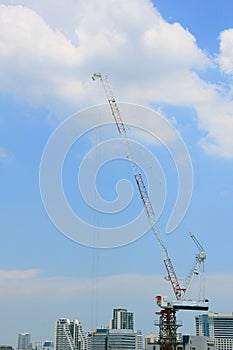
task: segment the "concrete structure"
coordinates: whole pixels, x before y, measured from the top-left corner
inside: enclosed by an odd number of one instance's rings
[[[134,329],[133,314],[132,312],[129,312],[125,309],[113,309],[113,318],[110,322],[110,329],[128,329],[132,330]]]
[[[160,350],[160,347],[157,342],[158,342],[158,336],[157,338],[154,334],[150,333],[152,334],[146,336],[144,340],[144,349],[147,350]]]
[[[182,345],[179,345],[176,350],[216,350],[215,346],[213,341],[210,341],[208,337],[202,336],[184,335],[183,338]]]
[[[138,350],[142,350],[143,348],[143,336],[141,331],[137,331],[136,340],[136,349]]]
[[[184,335],[185,336],[180,336],[178,340],[179,344],[177,345],[176,350],[217,350],[214,346],[214,342],[209,340],[209,338],[207,337],[202,336]],[[158,343],[158,338],[153,334],[151,334],[145,337],[145,350],[160,350],[160,346]]]
[[[196,329],[196,335],[209,337],[210,340],[214,342],[217,350],[233,350],[233,313],[207,313],[195,317]]]
[[[64,318],[62,318],[56,321],[55,332],[55,350],[87,350],[87,344],[86,337],[82,329],[82,327],[79,321],[78,320],[74,320],[70,321],[71,320]]]
[[[108,329],[106,328],[99,328],[101,329],[97,329],[93,330],[87,334],[87,349],[90,350],[94,349],[97,350],[102,350],[107,349],[107,345]]]
[[[29,333],[20,333],[18,336],[18,349],[22,349],[23,350],[27,349],[31,347],[31,337]]]

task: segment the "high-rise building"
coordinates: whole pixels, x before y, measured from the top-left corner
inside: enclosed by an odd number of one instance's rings
[[[142,350],[143,348],[143,336],[141,331],[137,331],[136,338],[136,349],[138,350]]]
[[[112,329],[104,328],[106,329],[100,328],[102,329],[97,329],[89,333],[88,334],[88,349],[93,350],[118,350],[122,349],[127,350],[142,350],[143,346],[142,341],[142,333],[137,333],[132,330],[126,329]]]
[[[75,320],[69,321],[71,320],[64,318],[62,318],[56,321],[55,332],[55,350],[86,350],[87,348],[87,344],[86,337],[82,329],[81,323],[77,320]]]
[[[196,335],[201,336],[206,336],[210,338],[210,340],[214,341],[215,346],[217,350],[233,350],[233,313],[207,313],[195,317],[196,329]]]
[[[29,333],[20,333],[18,336],[18,349],[20,349],[24,350],[29,348],[31,344],[30,345],[31,339],[31,337]]]
[[[142,341],[141,334],[139,334],[130,329],[109,329],[108,340],[108,348],[106,349],[116,349],[135,350],[142,350]]]
[[[88,350],[101,350],[108,349],[108,337],[109,329],[107,328],[98,328],[100,329],[95,329],[89,332],[88,332],[87,336]]]
[[[113,309],[113,318],[110,322],[110,329],[128,329],[132,330],[134,329],[133,314],[132,312],[129,312],[125,309]]]
[[[93,330],[87,334],[88,350],[118,350],[122,349],[127,350],[143,350],[143,339],[141,331],[134,332],[133,312],[129,312],[125,309],[120,308],[118,309],[113,309],[113,318],[110,322],[109,328],[105,327]]]

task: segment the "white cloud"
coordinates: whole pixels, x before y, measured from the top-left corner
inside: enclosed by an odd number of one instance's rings
[[[77,318],[81,321],[85,331],[106,324],[110,320],[113,307],[124,307],[133,312],[135,316],[135,326],[146,334],[154,329],[153,323],[155,318],[154,312],[159,310],[155,298],[156,294],[166,295],[171,301],[173,298],[170,283],[165,281],[163,276],[159,275],[124,274],[93,278],[63,277],[43,277],[41,272],[39,276],[35,270],[30,270],[32,275],[27,271],[12,272],[12,279],[6,280],[4,270],[0,279],[0,305],[6,316],[3,327],[7,329],[14,319],[16,329],[19,323],[31,331],[35,338],[40,339],[41,334],[47,334],[50,328],[52,334],[55,320],[60,317]],[[232,309],[233,274],[222,275],[206,275],[206,296],[210,302],[210,309],[215,312],[228,311]],[[190,318],[185,321],[186,332],[193,332],[193,322],[194,316],[192,312],[185,316]],[[36,313],[36,321],[31,324],[31,320]],[[26,274],[27,278],[17,278],[22,274]],[[191,292],[197,291],[195,282]],[[182,313],[178,313],[179,319],[181,318]],[[47,316],[45,321],[44,316],[45,312]]]
[[[59,1],[59,6],[53,1],[49,2],[42,0],[38,6],[34,1],[12,0],[3,3],[15,5],[21,4],[25,6],[0,6],[0,63],[3,68],[0,74],[2,83],[1,90],[12,94],[35,105],[44,105],[64,117],[84,106],[99,102],[96,86],[90,79],[92,73],[97,70],[105,72],[110,75],[119,100],[144,104],[154,102],[194,108],[197,113],[198,127],[206,132],[206,136],[200,143],[207,153],[231,158],[233,145],[231,139],[233,115],[228,93],[219,86],[207,83],[198,76],[197,69],[213,68],[213,62],[198,46],[193,35],[178,23],[168,24],[148,0],[124,1],[103,0],[99,2],[97,12],[95,0]],[[229,73],[232,69],[232,29],[221,33],[221,54],[219,60],[222,70]]]
[[[143,293],[148,293],[151,288],[151,284],[154,285],[157,283],[161,284],[163,278],[159,276],[119,275],[103,277],[99,278],[99,284],[96,279],[86,278],[58,277],[43,277],[39,275],[39,270],[0,270],[0,296],[9,299],[17,297],[18,298],[29,298],[32,300],[36,297],[42,297],[55,298],[61,300],[66,299],[69,297],[76,297],[83,298],[90,297],[92,293],[97,293],[97,288],[99,288],[106,298],[123,297],[127,299],[134,290],[135,297],[140,297]],[[117,289],[120,284],[122,286],[121,290]],[[144,286],[142,289],[142,281]]]
[[[15,7],[5,6],[1,6],[0,9],[0,58],[2,67],[1,74],[1,91],[12,93],[16,96],[31,103],[38,105],[42,104],[51,108],[53,108],[54,99],[67,99],[67,103],[71,102],[67,89],[78,91],[81,87],[80,81],[75,81],[72,77],[72,72],[80,62],[81,58],[78,51],[59,31],[54,31],[45,23],[41,17],[31,10],[20,6]]]
[[[0,284],[2,281],[11,280],[15,280],[18,282],[21,280],[30,279],[37,276],[39,272],[39,270],[33,269],[29,270],[0,270]]]
[[[233,28],[225,30],[220,34],[220,54],[218,58],[218,61],[220,65],[222,71],[227,74],[233,74]]]
[[[0,270],[0,296],[9,299],[16,297],[19,298],[29,298],[32,300],[36,297],[40,297],[55,298],[61,300],[74,297],[83,298],[88,298],[94,293],[101,293],[105,299],[110,300],[119,299],[123,298],[127,299],[140,300],[149,297],[151,293],[167,295],[172,301],[174,297],[170,283],[164,280],[164,276],[160,275],[121,274],[94,278],[62,277],[63,276],[49,277],[43,277],[40,270],[33,269],[31,270]],[[233,287],[233,274],[206,274],[206,296],[213,303],[214,308],[214,303],[222,301],[226,302],[231,299]],[[191,293],[197,293],[199,288],[199,278],[193,281],[188,298],[192,298]]]
[[[201,130],[206,130],[206,136],[201,139],[200,143],[205,150],[207,154],[217,155],[220,157],[233,157],[233,143],[232,139],[233,129],[233,101],[228,100],[222,101],[216,93],[215,98],[211,99],[208,104],[202,105],[197,106],[197,111],[200,116],[199,121],[199,125]]]
[[[14,155],[3,147],[0,147],[0,160],[4,160],[11,159],[13,156]]]

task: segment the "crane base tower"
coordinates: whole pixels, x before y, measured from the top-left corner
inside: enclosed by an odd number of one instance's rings
[[[182,323],[177,321],[176,318],[176,310],[173,308],[165,308],[156,314],[160,315],[159,321],[156,321],[154,325],[159,326],[159,341],[158,341],[161,350],[176,350],[177,345],[179,344],[177,338],[177,330],[181,325],[182,327]]]

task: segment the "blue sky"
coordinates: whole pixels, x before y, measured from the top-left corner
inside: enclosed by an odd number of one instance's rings
[[[1,238],[0,255],[0,304],[1,308],[0,343],[16,345],[18,332],[31,332],[33,341],[53,338],[55,320],[60,317],[78,318],[86,331],[109,321],[113,307],[124,307],[135,313],[135,326],[145,334],[158,331],[153,326],[156,310],[155,295],[161,293],[173,297],[170,284],[164,281],[165,269],[153,233],[149,232],[133,242],[116,248],[96,249],[70,240],[55,227],[46,213],[41,196],[39,182],[40,163],[46,144],[55,130],[72,115],[77,115],[77,129],[90,130],[89,117],[96,114],[100,125],[113,122],[109,109],[92,107],[107,101],[99,82],[93,82],[90,77],[95,70],[107,73],[112,87],[123,111],[125,120],[133,124],[129,130],[130,136],[145,149],[134,148],[149,184],[155,209],[161,211],[159,224],[179,277],[187,276],[197,250],[188,236],[189,231],[194,232],[206,250],[206,295],[210,300],[210,310],[217,312],[232,312],[233,277],[232,272],[232,214],[233,210],[232,181],[233,169],[232,116],[233,30],[231,1],[155,1],[151,3],[145,0],[117,1],[100,0],[97,12],[95,1],[72,0],[66,1],[0,0],[0,49],[1,74],[0,99]],[[126,223],[141,212],[142,208],[123,149],[117,139],[117,129],[113,125],[86,132],[84,137],[74,143],[66,157],[63,169],[63,188],[69,204],[78,216],[95,226],[113,228]],[[171,153],[175,148],[174,138],[183,140],[191,157],[193,173],[193,187],[191,200],[183,219],[171,234],[166,234],[166,227],[179,192],[177,171]],[[92,211],[82,197],[77,179],[78,169],[85,159],[91,170],[84,172],[82,187],[96,206],[100,204],[100,198],[88,189],[94,182],[92,168],[105,159],[109,161],[97,175],[97,189],[106,202],[116,200],[116,183],[123,178],[128,181],[121,194],[122,203],[127,203],[129,191],[134,191],[131,204],[117,214],[105,214]],[[147,108],[169,121],[171,128],[158,130],[156,135],[147,114]],[[178,313],[184,323],[183,332],[194,333],[194,313]],[[59,144],[47,172],[52,171],[62,145]],[[109,139],[117,140],[103,149],[96,146]],[[94,245],[98,245],[99,237],[94,230],[90,237]],[[149,136],[149,132],[165,141],[163,145]],[[190,189],[182,179],[181,187],[187,193]],[[140,131],[134,125],[139,125]]]

